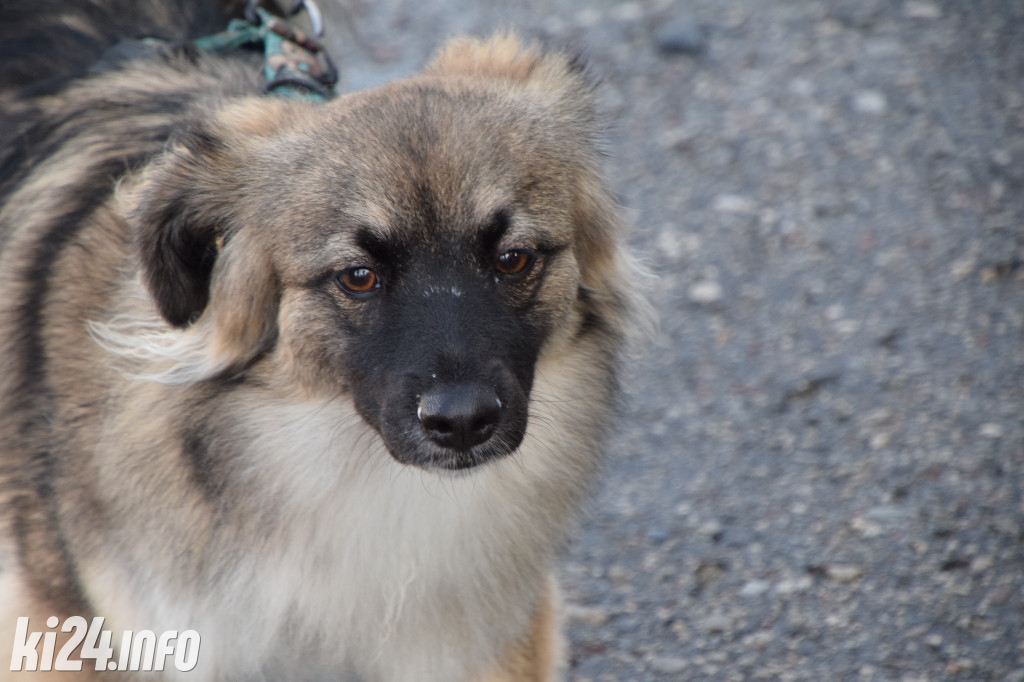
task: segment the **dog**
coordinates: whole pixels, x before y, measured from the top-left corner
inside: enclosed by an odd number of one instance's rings
[[[320,103],[272,96],[249,53],[216,54],[194,48],[186,39],[222,29],[239,3],[41,2],[7,6],[0,48],[0,427],[0,536],[8,551],[0,600],[0,650],[13,653],[2,679],[42,679],[78,665],[81,679],[122,679],[141,669],[160,679],[403,682],[558,680],[565,667],[553,565],[599,472],[619,402],[618,370],[631,325],[637,276],[624,244],[625,220],[603,176],[593,89],[583,67],[567,55],[525,44],[513,35],[453,39],[415,76]],[[163,37],[159,47],[121,50],[119,38]]]

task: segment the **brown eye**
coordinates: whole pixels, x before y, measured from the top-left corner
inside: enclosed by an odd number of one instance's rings
[[[364,294],[381,287],[376,274],[373,270],[363,267],[352,267],[341,271],[338,275],[337,279],[341,287],[346,291],[353,294]]]
[[[534,259],[534,254],[528,250],[522,249],[514,249],[501,254],[495,262],[495,267],[498,272],[505,275],[513,275],[525,273],[532,264]]]

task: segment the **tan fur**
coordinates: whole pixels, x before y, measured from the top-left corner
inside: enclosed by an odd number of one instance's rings
[[[556,583],[550,578],[548,588],[534,614],[530,629],[524,638],[512,646],[506,649],[495,669],[490,671],[478,682],[541,682],[554,679],[559,675],[564,662],[564,643],[559,629],[558,610],[560,603]]]
[[[0,365],[25,369],[0,376],[0,517],[18,567],[0,569],[0,680],[45,677],[5,670],[15,617],[30,614],[34,631],[48,615],[104,616],[116,642],[122,630],[196,630],[204,637],[200,669],[182,679],[309,679],[330,677],[367,682],[550,682],[564,666],[557,589],[549,570],[596,475],[616,396],[615,370],[633,296],[620,216],[598,170],[591,94],[583,77],[566,58],[500,35],[488,41],[460,39],[448,44],[420,76],[317,105],[250,95],[254,80],[239,65],[209,57],[141,63],[12,107],[12,115],[56,121],[66,109],[83,114],[56,127],[67,141],[50,155],[28,156],[0,213]],[[534,368],[526,436],[514,453],[453,477],[398,463],[359,410],[353,375],[341,359],[362,351],[336,321],[364,324],[374,309],[323,284],[325,275],[367,257],[354,236],[361,229],[428,255],[448,238],[470,239],[497,211],[515,206],[500,248],[549,248],[532,290],[507,288],[507,303],[548,325]],[[456,283],[428,279],[419,295],[425,310],[449,310],[464,293]],[[154,96],[182,98],[184,110],[150,111],[145,103]],[[113,102],[129,113],[104,119]],[[76,677],[111,678],[87,670]]]
[[[525,49],[514,35],[508,33],[493,37],[487,41],[466,37],[451,40],[425,71],[442,75],[463,75],[476,77],[509,79],[524,83],[531,80],[538,80],[554,75],[554,79],[564,78],[564,74],[558,73],[563,65],[545,60],[535,48]],[[536,74],[537,69],[544,66],[552,66],[556,74]]]

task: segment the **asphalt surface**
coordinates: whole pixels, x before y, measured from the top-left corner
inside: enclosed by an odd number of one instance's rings
[[[649,288],[661,331],[627,375],[631,398],[601,491],[562,564],[572,656],[570,679],[578,681],[673,680],[1024,680],[1024,413],[1024,4],[1018,0],[940,1],[637,0],[624,2],[383,0],[327,7],[345,89],[360,88],[413,72],[448,35],[512,27],[527,37],[584,53],[601,85],[602,109],[609,119],[607,171],[637,227],[631,241],[658,277]]]

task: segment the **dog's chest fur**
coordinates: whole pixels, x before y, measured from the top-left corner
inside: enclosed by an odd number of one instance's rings
[[[570,396],[562,395],[541,371],[536,389],[561,407],[557,416],[537,405],[527,441],[516,455],[467,476],[445,477],[396,464],[345,400],[315,404],[262,402],[235,425],[250,431],[246,460],[234,470],[236,488],[223,494],[249,493],[219,506],[210,535],[218,546],[218,561],[198,560],[179,549],[177,560],[147,555],[130,543],[141,521],[179,547],[188,545],[190,516],[125,520],[125,542],[119,551],[96,555],[82,568],[90,599],[115,630],[197,630],[203,638],[200,665],[211,678],[271,678],[285,670],[290,680],[350,670],[356,680],[460,680],[486,664],[497,642],[510,642],[529,620],[547,569],[546,559],[562,540],[567,520],[596,467],[596,459],[571,437],[583,424],[573,424]],[[132,490],[117,490],[116,475],[100,473],[116,515],[117,498],[159,495],[160,480],[135,479]],[[112,433],[102,447],[117,447],[118,434]],[[185,477],[184,471],[170,470],[166,476]],[[197,547],[196,556],[213,554]]]

